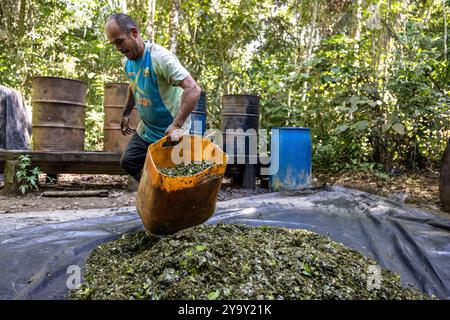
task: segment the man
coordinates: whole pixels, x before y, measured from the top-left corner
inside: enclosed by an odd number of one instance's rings
[[[142,39],[136,24],[129,16],[122,13],[110,15],[105,26],[106,35],[110,43],[125,56],[123,61],[126,76],[130,83],[127,101],[124,107],[121,128],[123,135],[133,134],[120,160],[122,168],[139,182],[145,161],[148,146],[166,135],[170,136],[171,140],[177,141],[190,128],[190,114],[194,108],[201,94],[201,89],[189,73],[180,63],[175,55],[161,46]],[[135,134],[129,126],[129,117],[134,106],[138,110],[141,120]]]

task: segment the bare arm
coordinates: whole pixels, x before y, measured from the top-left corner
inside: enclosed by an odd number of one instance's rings
[[[196,82],[192,77],[193,76],[189,76],[182,80],[179,84],[180,87],[184,89],[184,91],[181,97],[180,108],[178,113],[173,122],[175,124],[181,127],[183,126],[187,118],[194,109],[197,103],[201,93],[201,89]]]
[[[180,109],[178,113],[174,119],[171,125],[167,129],[165,134],[170,135],[173,140],[177,140],[180,138],[173,134],[176,130],[181,128],[184,124],[187,118],[194,109],[197,103],[201,93],[201,89],[198,85],[196,81],[191,77],[193,76],[189,76],[180,82],[178,86],[184,89],[183,93],[181,97],[180,105]]]
[[[132,111],[135,104],[134,96],[132,92],[131,87],[129,87],[128,90],[127,95],[127,99],[125,105],[123,109],[123,117],[129,117]]]
[[[135,101],[134,96],[132,92],[131,87],[128,88],[127,100],[123,109],[122,119],[121,124],[121,131],[123,135],[131,134],[134,130],[129,127],[129,117],[135,105]]]

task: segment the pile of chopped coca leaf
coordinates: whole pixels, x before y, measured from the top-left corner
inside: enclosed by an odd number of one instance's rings
[[[214,162],[208,161],[203,161],[199,162],[195,162],[184,164],[184,163],[171,167],[162,168],[158,168],[158,170],[162,173],[167,175],[176,177],[177,176],[187,176],[196,174],[210,167],[214,164]]]
[[[400,286],[399,276],[382,268],[379,286],[373,285],[371,269],[378,264],[357,252],[318,234],[302,230],[292,230],[276,227],[249,227],[244,225],[218,224],[219,225],[197,226],[162,238],[142,232],[122,236],[121,239],[101,245],[92,252],[85,267],[85,281],[82,286],[70,293],[70,299],[429,299],[426,295]]]

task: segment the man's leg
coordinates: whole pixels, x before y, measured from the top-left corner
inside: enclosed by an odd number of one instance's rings
[[[146,156],[148,148],[150,144],[139,137],[137,133],[133,133],[133,134],[120,160],[120,164],[123,169],[132,176],[139,182],[141,177],[141,172],[144,166]]]

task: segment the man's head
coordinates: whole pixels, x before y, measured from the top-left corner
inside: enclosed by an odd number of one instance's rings
[[[116,49],[126,56],[129,60],[136,60],[143,56],[144,48],[144,43],[139,33],[137,25],[128,15],[121,13],[117,13],[110,16],[107,21],[105,27],[106,34],[109,41],[112,45],[115,45]]]

